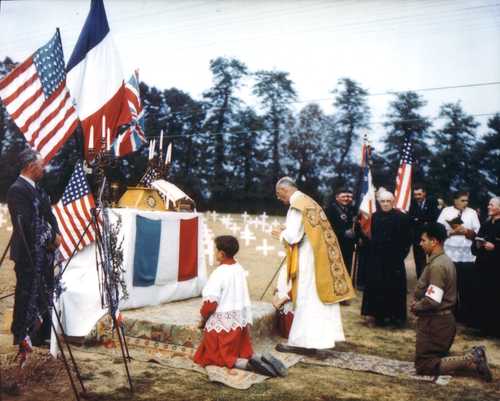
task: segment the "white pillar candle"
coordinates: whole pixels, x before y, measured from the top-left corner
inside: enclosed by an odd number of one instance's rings
[[[94,127],[95,126],[91,125],[90,130],[89,139],[88,148],[89,150],[94,148]]]
[[[109,151],[110,151],[111,147],[111,134],[109,126],[107,129],[106,144],[106,150]]]
[[[161,130],[160,139],[159,147],[160,155],[162,154],[162,150],[163,146],[162,147],[163,141],[163,130]]]

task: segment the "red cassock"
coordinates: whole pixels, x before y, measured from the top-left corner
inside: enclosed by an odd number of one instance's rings
[[[249,330],[249,326],[237,327],[227,332],[223,331],[218,332],[214,330],[208,331],[204,328],[202,341],[193,358],[194,362],[202,366],[210,365],[223,366],[230,368],[234,366],[237,358],[243,358],[250,359],[253,353]],[[217,302],[204,301],[200,312],[205,321],[216,311],[218,304]]]

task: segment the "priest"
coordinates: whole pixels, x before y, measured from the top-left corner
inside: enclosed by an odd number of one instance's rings
[[[406,304],[407,287],[404,260],[409,251],[412,239],[409,219],[407,215],[393,208],[395,198],[391,192],[385,190],[380,193],[378,199],[381,209],[373,214],[371,229],[370,254],[367,269],[367,275],[362,304],[362,315],[369,316],[375,319],[375,324],[379,326],[391,325],[400,326],[405,324],[407,315]]]
[[[291,352],[321,357],[326,355],[324,350],[334,347],[336,342],[345,341],[339,302],[355,297],[353,287],[342,257],[337,238],[323,210],[312,198],[299,191],[293,179],[284,176],[276,183],[276,197],[283,203],[289,206],[285,226],[275,228],[272,233],[274,237],[281,240],[287,250],[287,280],[290,284],[290,290],[287,296],[293,304],[294,314],[287,344],[278,344],[277,350],[283,352]]]

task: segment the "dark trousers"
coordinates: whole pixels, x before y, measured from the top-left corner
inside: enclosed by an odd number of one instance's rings
[[[52,293],[53,279],[53,272],[51,268],[44,274],[43,281],[46,284],[44,289],[39,288],[38,294],[34,297],[32,296],[35,286],[35,274],[28,263],[16,263],[15,267],[16,281],[14,304],[13,319],[11,327],[11,331],[14,337],[14,344],[18,344],[23,340],[26,335],[30,335],[33,344],[37,345],[44,340],[50,338],[51,322],[51,317],[48,308],[50,297]],[[43,320],[41,327],[36,327],[35,322],[36,316],[29,316],[29,308],[30,302],[35,303],[39,314]]]
[[[418,280],[422,273],[426,265],[427,261],[426,255],[424,251],[421,246],[417,243],[413,243],[413,253],[416,271],[416,275],[417,279]]]
[[[441,358],[446,357],[453,343],[456,332],[456,325],[454,316],[451,312],[450,314],[418,317],[416,328],[416,344],[415,367],[417,374],[422,375],[435,375],[439,374],[439,369]]]
[[[485,306],[478,306],[478,300],[482,292],[479,281],[479,276],[476,268],[474,262],[455,262],[457,277],[458,303],[457,308],[457,321],[471,327],[477,327],[479,324],[479,316],[478,311]]]

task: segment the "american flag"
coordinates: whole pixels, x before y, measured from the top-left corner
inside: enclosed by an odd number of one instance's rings
[[[149,166],[147,170],[143,177],[141,179],[139,185],[144,187],[151,188],[151,186],[152,182],[158,180],[161,176],[161,175],[157,168]]]
[[[0,82],[0,96],[7,110],[31,146],[40,152],[46,163],[50,160],[66,141],[76,128],[78,123],[77,113],[71,102],[69,93],[66,87],[66,78],[63,53],[59,31],[56,32],[52,39],[16,68]]]
[[[396,179],[395,200],[395,208],[407,213],[409,210],[411,199],[412,164],[412,159],[413,159],[411,142],[409,137],[407,136],[404,141],[400,166],[399,165],[398,174]]]
[[[94,199],[89,186],[86,180],[82,164],[79,160],[76,166],[61,199],[53,208],[54,213],[57,219],[62,238],[61,245],[59,249],[64,259],[69,258],[75,249],[80,250],[94,241],[95,237],[95,232],[93,224],[88,225],[91,220],[91,209],[95,207]]]

